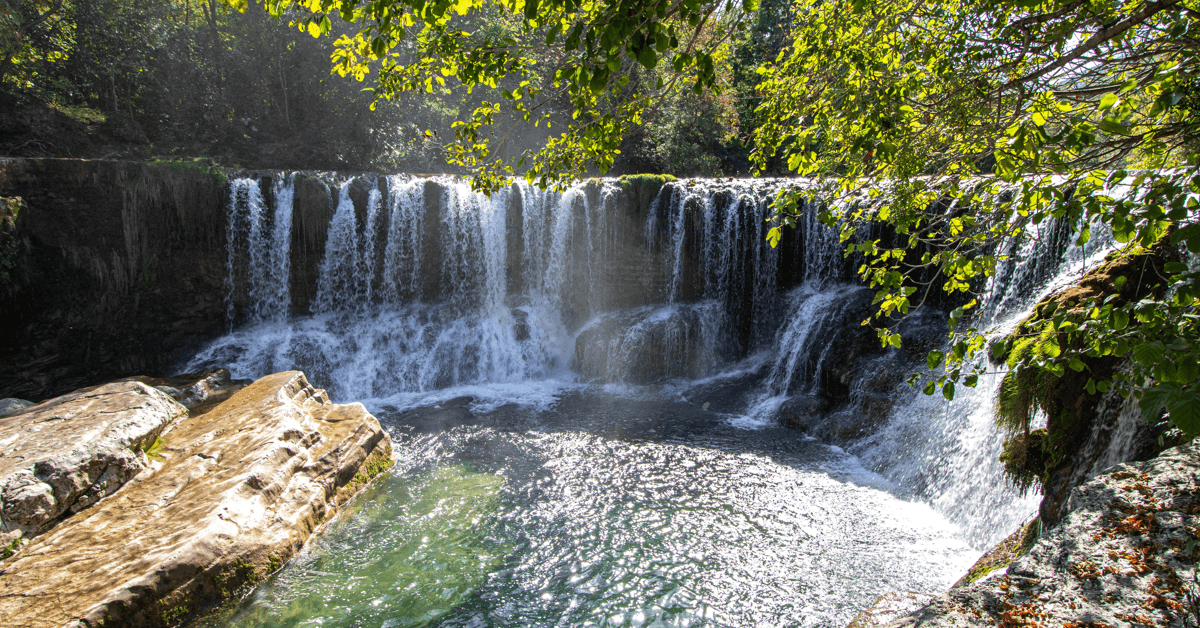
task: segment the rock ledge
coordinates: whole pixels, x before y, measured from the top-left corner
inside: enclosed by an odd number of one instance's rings
[[[1064,626],[1072,628],[1110,628],[1130,626],[1193,626],[1200,617],[1195,606],[1195,558],[1188,544],[1200,531],[1200,443],[1193,442],[1167,451],[1149,462],[1121,465],[1077,488],[1071,495],[1064,520],[1037,542],[1029,553],[1011,564],[1005,575],[950,590],[917,612],[887,625],[922,627]]]
[[[0,565],[0,616],[8,627],[170,626],[176,624],[267,575],[291,557],[352,492],[390,465],[391,444],[378,422],[360,404],[334,405],[299,372],[285,372],[259,379],[203,413],[183,420],[166,436],[161,469],[143,474],[101,502],[61,522]],[[151,388],[137,382],[122,382],[124,386]]]

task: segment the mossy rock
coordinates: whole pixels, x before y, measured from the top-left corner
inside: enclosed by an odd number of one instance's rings
[[[1123,358],[1117,356],[1083,357],[1081,370],[1065,368],[1057,375],[1048,370],[1024,364],[1034,359],[1051,360],[1064,352],[1085,348],[1080,339],[1071,340],[1066,332],[1059,331],[1055,318],[1066,317],[1080,319],[1085,317],[1084,304],[1092,298],[1112,298],[1113,305],[1120,306],[1152,295],[1160,296],[1165,288],[1159,278],[1165,276],[1164,265],[1178,260],[1178,252],[1164,239],[1149,248],[1139,247],[1120,255],[1111,256],[1105,263],[1085,275],[1078,283],[1041,301],[1010,335],[992,344],[989,357],[994,364],[1006,364],[1010,370],[1005,376],[996,398],[996,423],[1009,434],[1001,457],[1007,477],[1023,492],[1029,490],[1036,479],[1043,484],[1055,469],[1071,463],[1069,459],[1092,429],[1101,395],[1088,393],[1088,381],[1111,380]],[[1031,423],[1040,411],[1046,415],[1047,424],[1044,430],[1031,430]]]
[[[1029,552],[1040,536],[1041,527],[1039,518],[1034,518],[980,557],[964,576],[954,584],[953,588],[961,587],[975,582],[992,572],[998,569],[1006,567],[1011,563]]]
[[[624,175],[617,179],[617,185],[629,198],[633,217],[645,217],[653,201],[663,186],[671,182],[677,181],[677,178],[671,175],[659,174],[637,174],[635,175]]]

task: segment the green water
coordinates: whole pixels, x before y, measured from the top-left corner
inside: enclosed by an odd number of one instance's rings
[[[735,430],[691,437],[689,442],[618,441],[577,431],[516,433],[478,426],[462,426],[396,440],[394,469],[304,552],[244,600],[199,623],[206,628],[306,627],[371,628],[573,628],[582,626],[636,628],[841,628],[882,593],[894,590],[934,592],[947,588],[979,555],[955,536],[956,530],[925,505],[907,502],[862,483],[873,480],[850,456],[819,443]],[[732,449],[755,438],[766,455]]]
[[[228,618],[208,624],[239,628],[271,628],[384,626],[391,628],[424,626],[440,618],[474,592],[508,552],[503,545],[489,538],[504,481],[502,476],[476,472],[462,464],[438,467],[414,481],[391,476],[360,497],[350,512],[344,513],[336,527],[327,531],[308,553],[260,588],[243,605],[220,614]]]

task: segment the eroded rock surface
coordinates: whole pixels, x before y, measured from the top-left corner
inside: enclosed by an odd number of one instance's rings
[[[161,468],[134,481],[106,500],[64,521],[0,565],[0,615],[8,627],[114,626],[170,626],[265,575],[288,559],[351,493],[390,464],[390,442],[376,419],[359,404],[334,405],[299,372],[286,372],[259,379],[203,412],[184,420],[166,436]]]
[[[154,387],[170,396],[188,409],[193,409],[203,404],[217,391],[231,384],[232,380],[229,371],[223,368],[216,368],[201,372],[184,374],[165,378],[153,378],[142,376],[128,378],[132,381],[138,381]],[[242,384],[249,383],[248,380],[239,380]]]
[[[1066,517],[1034,546],[1029,554],[1012,563],[1004,576],[953,589],[917,612],[889,625],[930,628],[945,626],[1065,626],[1093,628],[1146,625],[1163,626],[1195,625],[1198,610],[1189,604],[1189,592],[1196,594],[1194,559],[1188,545],[1200,523],[1200,444],[1192,443],[1171,449],[1151,461],[1121,466],[1080,486],[1071,496]]]
[[[20,538],[29,539],[52,525],[63,515],[78,512],[113,493],[150,464],[143,452],[174,422],[186,415],[186,409],[162,392],[139,382],[114,383],[56,398],[0,420],[0,539],[5,546]]]

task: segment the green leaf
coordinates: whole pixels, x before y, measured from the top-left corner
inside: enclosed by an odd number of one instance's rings
[[[1200,253],[1200,223],[1198,223],[1179,228],[1172,236],[1171,240],[1173,244],[1178,244],[1184,241],[1189,251],[1193,253]]]
[[[1099,128],[1112,135],[1128,136],[1131,134],[1129,129],[1112,118],[1105,118],[1098,124]]]
[[[1200,434],[1200,389],[1194,386],[1189,390],[1171,391],[1167,396],[1166,406],[1169,413],[1171,422],[1189,436],[1194,437]]]
[[[942,351],[934,350],[929,352],[927,359],[927,365],[930,370],[936,369],[937,367],[941,365],[945,355]]]
[[[648,45],[642,47],[638,54],[637,59],[640,64],[648,70],[653,70],[657,63],[658,57],[652,46]]]
[[[955,386],[953,382],[948,382],[942,387],[942,392],[945,399],[949,400],[953,400],[955,393]]]
[[[1149,367],[1153,366],[1161,360],[1165,351],[1164,343],[1157,341],[1138,343],[1133,348],[1133,353],[1134,359],[1144,366]]]
[[[1139,406],[1142,412],[1142,419],[1145,421],[1153,421],[1157,419],[1160,411],[1166,407],[1172,391],[1168,390],[1168,386],[1159,385],[1147,388],[1142,391]]]
[[[936,391],[936,385],[935,381],[930,380],[926,385],[923,391],[925,395],[929,396],[933,395]]]

